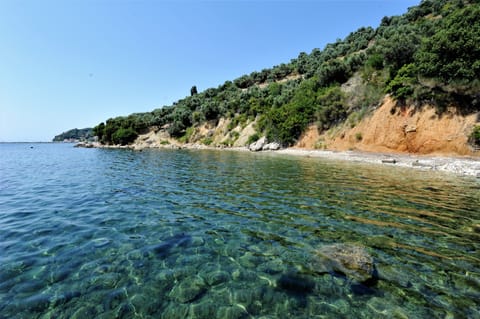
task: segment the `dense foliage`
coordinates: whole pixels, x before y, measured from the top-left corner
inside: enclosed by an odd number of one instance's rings
[[[470,142],[475,145],[475,146],[480,147],[480,126],[475,126],[470,136]]]
[[[232,118],[232,127],[257,118],[257,136],[264,135],[285,145],[293,144],[309,124],[316,123],[321,130],[325,130],[357,113],[364,114],[366,110],[375,108],[384,94],[389,93],[398,100],[437,104],[440,110],[445,104],[454,105],[465,111],[479,110],[480,45],[480,4],[474,0],[424,0],[417,6],[411,8],[402,16],[384,17],[378,28],[364,27],[350,34],[346,38],[327,45],[323,50],[313,49],[310,54],[303,52],[287,63],[247,74],[219,86],[199,92],[196,86],[191,86],[190,95],[168,106],[148,112],[110,119],[94,128],[94,132],[104,144],[129,144],[142,132],[151,127],[164,128],[174,137],[185,139],[191,127],[207,121],[216,121],[221,117]],[[352,92],[341,86],[353,78],[361,79]]]
[[[53,142],[61,142],[67,140],[83,141],[92,140],[94,136],[94,134],[92,128],[88,128],[80,129],[75,128],[62,133],[58,135],[53,138]]]

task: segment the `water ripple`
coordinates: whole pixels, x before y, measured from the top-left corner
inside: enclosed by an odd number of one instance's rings
[[[75,149],[67,145],[36,144],[33,150],[23,144],[0,144],[0,318],[18,318],[165,317],[227,318],[272,316],[281,318],[344,317],[370,318],[375,317],[480,317],[477,302],[480,298],[480,186],[477,180],[438,173],[352,163],[338,163],[315,159],[229,152],[201,151],[146,151]],[[365,248],[374,257],[378,282],[369,287],[333,271],[324,272],[315,253],[320,247],[339,243],[354,243]]]

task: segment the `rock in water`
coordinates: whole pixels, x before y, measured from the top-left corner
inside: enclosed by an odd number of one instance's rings
[[[293,273],[284,274],[278,279],[277,284],[278,287],[289,292],[297,294],[307,294],[313,291],[315,287],[315,283],[310,279],[308,277]]]
[[[193,278],[187,278],[175,286],[171,291],[169,295],[172,299],[178,302],[183,303],[187,303],[195,300],[202,296],[206,290],[205,283],[202,278],[198,277]]]
[[[267,140],[266,137],[263,137],[261,138],[255,142],[249,145],[249,150],[254,152],[261,151],[266,144],[267,144]]]
[[[375,272],[374,262],[372,256],[363,247],[352,244],[333,244],[324,246],[317,250],[316,252],[319,258],[320,264],[321,272],[329,271],[333,271],[341,273],[361,283],[366,282],[374,278]]]

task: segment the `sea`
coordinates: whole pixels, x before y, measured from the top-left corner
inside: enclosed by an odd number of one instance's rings
[[[256,153],[222,150],[143,150],[74,148],[72,144],[54,143],[2,143],[0,147],[0,318],[345,318],[480,318],[480,179],[432,171],[266,153]],[[326,259],[322,252],[356,246],[364,255],[356,259],[373,263],[365,280],[355,275],[356,270],[337,258],[341,252]]]

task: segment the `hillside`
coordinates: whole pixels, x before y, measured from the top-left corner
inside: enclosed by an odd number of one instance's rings
[[[55,136],[52,140],[54,142],[65,142],[63,141],[72,142],[85,141],[89,141],[93,140],[94,135],[93,134],[93,130],[92,128],[88,128],[80,129],[75,128],[67,131]]]
[[[256,71],[202,92],[192,87],[190,96],[153,111],[109,119],[93,128],[102,144],[111,145],[141,144],[147,147],[184,143],[195,143],[214,146],[244,146],[264,136],[270,141],[285,146],[336,149],[351,149],[421,153],[444,152],[459,154],[473,154],[480,143],[479,113],[480,109],[480,6],[477,1],[447,0],[433,1],[425,0],[401,16],[384,17],[378,28],[364,27],[353,32],[344,39],[328,45],[322,50],[314,49],[308,54],[303,52],[289,62],[267,69]]]

